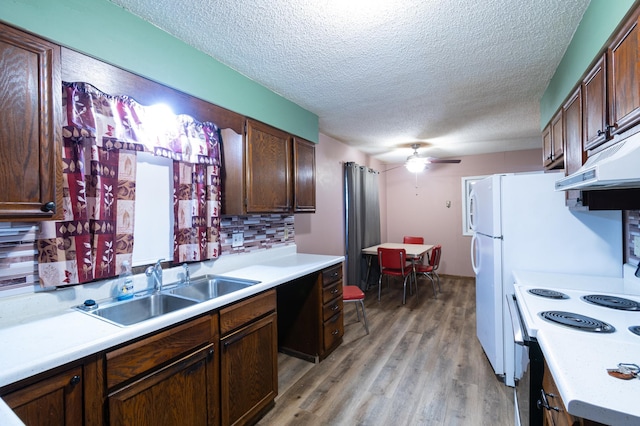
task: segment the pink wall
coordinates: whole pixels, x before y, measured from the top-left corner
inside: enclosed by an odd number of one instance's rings
[[[294,219],[295,229],[295,240],[298,252],[303,253],[337,255],[345,255],[344,232],[344,175],[343,168],[345,162],[354,162],[379,171],[383,169],[383,165],[378,161],[369,157],[363,153],[328,136],[320,134],[319,143],[316,147],[316,214],[296,214]],[[383,173],[380,177],[381,228],[382,241],[386,240],[386,202]]]
[[[443,245],[440,273],[461,276],[474,276],[470,260],[470,247],[471,237],[462,235],[462,177],[487,175],[497,173],[534,171],[542,169],[542,159],[541,150],[528,150],[462,157],[461,164],[449,164],[431,165],[429,169],[417,175],[410,173],[403,166],[385,173],[387,197],[387,229],[388,241],[401,242],[404,235],[424,236],[426,243],[439,244]],[[446,207],[449,200],[451,207]]]
[[[343,170],[344,163],[351,161],[380,171],[381,234],[382,241],[399,242],[407,234],[424,236],[427,243],[437,243],[443,245],[443,252],[440,271],[444,274],[464,276],[473,276],[469,257],[471,237],[462,235],[462,203],[461,178],[467,176],[489,175],[494,173],[536,171],[542,169],[541,150],[514,151],[501,153],[463,157],[460,164],[432,165],[430,169],[416,176],[402,167],[386,172],[383,164],[359,151],[321,133],[319,143],[316,147],[316,214],[295,214],[295,239],[298,253],[344,255],[344,193]],[[447,208],[446,201],[451,201],[451,206]]]

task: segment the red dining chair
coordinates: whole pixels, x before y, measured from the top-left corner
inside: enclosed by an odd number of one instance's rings
[[[441,290],[439,276],[437,273],[437,270],[439,266],[441,255],[441,245],[436,245],[432,248],[429,264],[416,264],[415,267],[416,276],[419,274],[423,275],[427,277],[431,280],[435,297],[437,297],[434,276],[437,278],[438,288],[440,292]],[[417,288],[417,282],[416,285]]]
[[[413,268],[411,264],[407,264],[406,253],[406,249],[395,249],[378,247],[378,256],[380,271],[380,275],[378,285],[378,300],[380,300],[381,290],[381,282],[383,276],[387,276],[387,284],[390,277],[402,277],[403,281],[403,304],[406,304],[406,292],[407,280],[412,276]]]
[[[403,243],[406,244],[424,244],[424,239],[423,237],[413,236],[404,236],[403,239]],[[418,262],[422,260],[422,256],[419,256],[414,258],[410,258],[409,261],[413,264]]]
[[[424,239],[423,237],[409,236],[404,236],[403,241],[404,244],[424,244]]]
[[[367,336],[369,333],[368,325],[365,311],[364,300],[365,295],[363,291],[357,286],[353,285],[344,285],[343,288],[343,302],[351,302],[355,303],[357,318],[360,322],[360,317],[359,313],[358,304],[359,303],[362,311],[363,323]]]

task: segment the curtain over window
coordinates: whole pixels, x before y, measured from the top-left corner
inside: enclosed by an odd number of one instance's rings
[[[63,89],[63,193],[62,220],[42,223],[38,244],[39,275],[43,286],[55,286],[83,283],[117,275],[124,260],[131,262],[133,250],[133,234],[136,168],[136,151],[146,151],[173,159],[175,163],[191,169],[204,186],[196,192],[196,200],[206,200],[207,213],[200,216],[200,205],[191,211],[192,222],[202,225],[197,233],[206,235],[206,245],[200,238],[198,255],[191,255],[192,261],[216,257],[219,253],[219,179],[220,157],[218,128],[212,123],[199,123],[187,116],[174,114],[160,106],[145,107],[125,96],[106,95],[87,83],[63,83]],[[182,239],[175,235],[176,244]]]
[[[348,282],[353,285],[359,285],[363,290],[367,284],[362,280],[367,266],[362,260],[362,249],[380,243],[380,213],[378,179],[378,172],[348,161],[345,165],[345,189],[346,237],[346,258]]]

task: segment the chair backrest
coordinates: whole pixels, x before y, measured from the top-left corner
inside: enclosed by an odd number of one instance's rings
[[[409,236],[404,236],[403,241],[403,243],[408,244],[424,244],[424,239],[423,237]]]
[[[405,268],[406,264],[406,249],[400,249],[386,248],[378,247],[378,256],[380,268],[381,273],[385,269],[396,269],[400,270]]]
[[[432,249],[431,254],[430,263],[433,267],[434,271],[438,269],[440,261],[441,255],[441,245],[435,245]]]

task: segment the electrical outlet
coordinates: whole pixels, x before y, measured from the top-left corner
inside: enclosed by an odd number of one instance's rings
[[[634,247],[633,252],[635,257],[640,257],[640,236],[635,236],[634,239]]]
[[[243,246],[244,241],[243,238],[243,233],[233,233],[232,236],[232,247],[239,247]]]
[[[288,228],[289,227],[285,227],[284,230],[284,239],[287,240],[288,238],[289,233]]]

